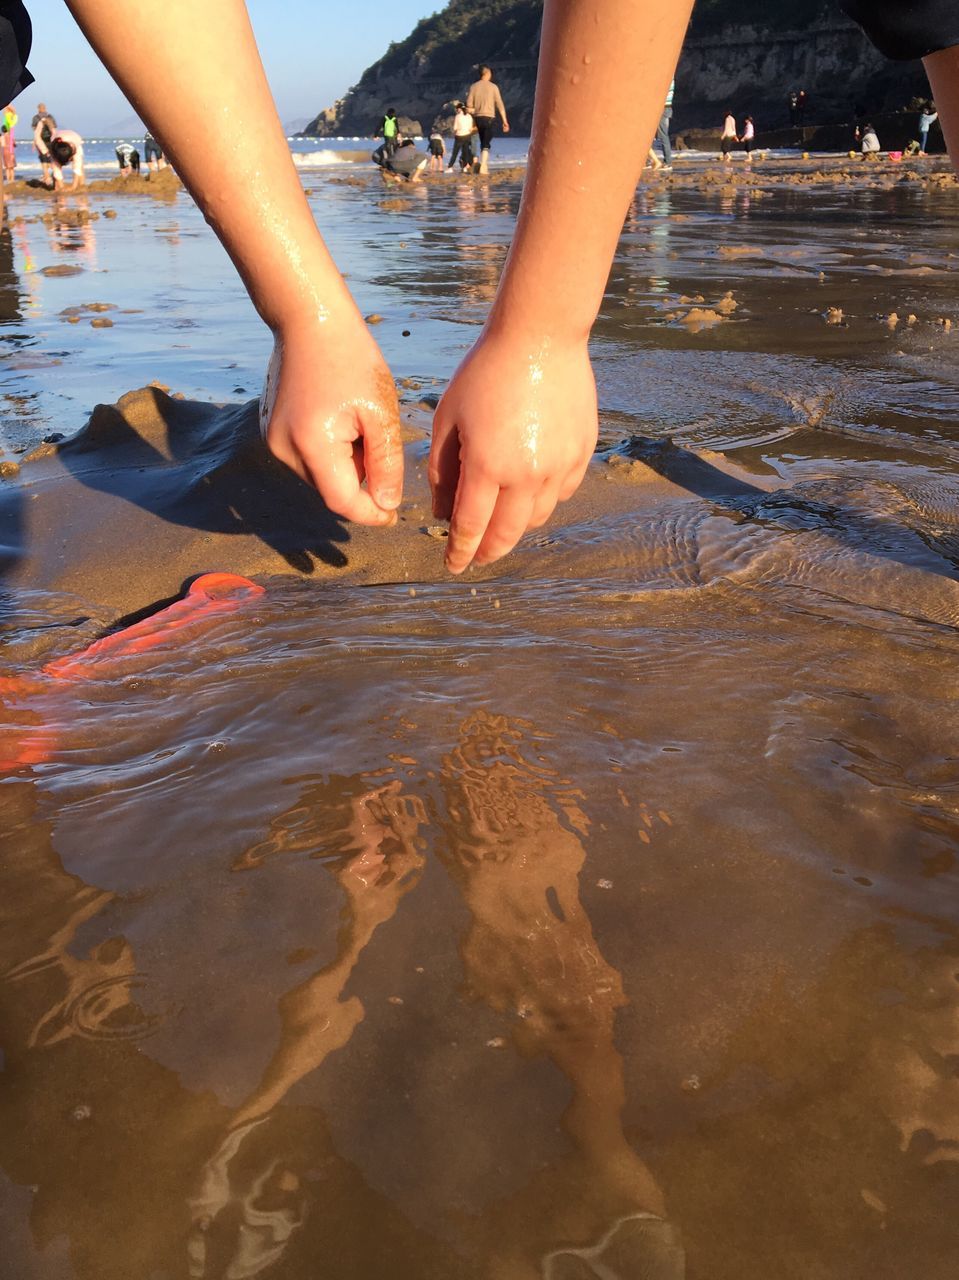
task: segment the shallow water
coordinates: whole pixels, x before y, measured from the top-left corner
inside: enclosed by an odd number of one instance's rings
[[[959,1133],[959,908],[957,362],[954,263],[959,195],[908,188],[720,193],[681,187],[638,195],[626,227],[594,344],[604,421],[595,488],[635,486],[638,515],[613,502],[541,531],[499,569],[464,581],[351,585],[275,578],[233,614],[203,619],[146,653],[106,656],[77,680],[42,680],[19,700],[2,746],[38,744],[38,762],[0,782],[4,817],[0,858],[0,1223],[3,1279],[370,1276],[692,1280],[955,1276]],[[172,209],[145,202],[81,229],[15,225],[3,391],[24,405],[5,425],[9,447],[81,425],[86,408],[153,377],[216,399],[255,391],[266,343],[197,214],[181,197]],[[384,316],[376,331],[411,404],[444,380],[481,323],[506,249],[518,188],[449,181],[409,195],[325,178],[310,197],[363,309]],[[110,620],[96,600],[23,592],[8,636],[7,672],[21,678],[90,642]],[[118,306],[112,330],[60,321],[59,310],[98,299]],[[23,270],[22,233],[37,267],[79,254],[83,275],[51,278]],[[736,310],[698,333],[683,317],[733,291]],[[645,500],[646,464],[677,479],[685,493]],[[732,481],[682,447],[724,451],[748,478]]]

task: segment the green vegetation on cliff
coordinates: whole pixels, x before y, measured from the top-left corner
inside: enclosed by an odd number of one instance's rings
[[[529,59],[538,39],[543,7],[542,0],[451,0],[446,8],[420,21],[406,39],[391,44],[382,58],[364,72],[359,84],[365,85],[384,76],[401,72],[438,77],[459,73],[465,67],[474,65],[478,58],[518,60]]]

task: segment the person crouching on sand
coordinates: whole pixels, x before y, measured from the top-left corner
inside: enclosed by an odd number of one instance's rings
[[[131,173],[140,173],[140,154],[132,145],[126,142],[122,142],[116,147],[115,151],[120,171],[120,176],[125,179],[129,177]]]
[[[51,161],[51,171],[55,190],[67,189],[75,192],[85,182],[83,141],[79,134],[71,130],[57,129],[49,145]],[[73,168],[73,177],[69,188],[65,188],[63,169],[69,165]]]
[[[384,175],[387,179],[417,183],[421,181],[422,173],[428,162],[428,156],[418,151],[413,141],[398,135],[396,148],[384,158],[382,167]]]

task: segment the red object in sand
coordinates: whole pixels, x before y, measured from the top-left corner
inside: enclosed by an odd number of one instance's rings
[[[175,642],[182,629],[207,619],[214,619],[234,612],[250,601],[264,594],[264,588],[241,576],[227,573],[208,573],[193,582],[184,597],[149,617],[94,642],[79,653],[54,660],[44,666],[39,674],[0,678],[0,700],[8,706],[19,703],[27,722],[16,725],[4,724],[0,739],[0,771],[16,769],[48,759],[55,744],[54,726],[37,720],[29,704],[30,698],[54,692],[49,680],[72,682],[95,679],[100,665]],[[14,743],[4,740],[12,730]]]

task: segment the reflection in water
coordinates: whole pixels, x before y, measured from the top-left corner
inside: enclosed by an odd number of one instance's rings
[[[562,1121],[574,1149],[561,1161],[535,1175],[526,1187],[495,1208],[483,1227],[495,1277],[550,1275],[653,1276],[677,1280],[684,1275],[682,1252],[670,1227],[663,1220],[664,1200],[656,1179],[623,1134],[624,1067],[614,1042],[615,1012],[626,1003],[621,977],[603,958],[578,895],[587,823],[574,790],[546,766],[529,759],[537,738],[530,725],[480,712],[465,721],[459,745],[446,760],[448,807],[444,861],[471,913],[471,925],[461,948],[469,992],[507,1019],[513,1043],[524,1057],[547,1056],[568,1079],[573,1095]]]
[[[418,805],[401,794],[401,783],[394,782],[350,799],[350,815],[343,831],[350,851],[328,864],[346,898],[345,919],[334,961],[282,996],[279,1003],[281,1025],[280,1042],[258,1085],[233,1116],[227,1133],[206,1165],[190,1204],[194,1226],[189,1247],[191,1276],[207,1276],[210,1256],[232,1255],[225,1274],[231,1280],[260,1274],[284,1253],[294,1233],[304,1222],[307,1202],[301,1176],[263,1142],[260,1127],[297,1081],[319,1068],[329,1055],[346,1045],[365,1012],[358,998],[340,999],[359,957],[378,927],[393,917],[402,898],[415,885],[424,860],[416,849],[416,834],[424,818]],[[321,787],[303,794],[296,811],[315,812],[326,825],[334,816]],[[262,1159],[250,1161],[247,1147],[259,1145]],[[213,1240],[217,1231],[232,1237],[233,1244]],[[256,866],[260,859],[256,855],[244,865]],[[282,825],[289,830],[288,816]]]

